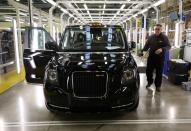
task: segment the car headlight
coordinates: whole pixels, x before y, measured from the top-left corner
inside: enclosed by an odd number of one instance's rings
[[[133,79],[135,75],[135,71],[131,69],[128,69],[124,71],[122,76],[121,83],[121,84],[125,84],[128,80]]]
[[[49,69],[47,73],[47,78],[50,83],[57,83],[58,79],[57,74],[57,70],[53,69]]]

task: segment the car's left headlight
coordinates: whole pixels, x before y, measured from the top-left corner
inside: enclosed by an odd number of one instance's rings
[[[124,71],[123,72],[121,80],[121,84],[124,84],[129,80],[133,79],[135,76],[135,70],[131,69],[127,69]]]
[[[57,70],[53,69],[49,69],[47,73],[47,79],[50,83],[54,84],[58,82],[58,79]]]

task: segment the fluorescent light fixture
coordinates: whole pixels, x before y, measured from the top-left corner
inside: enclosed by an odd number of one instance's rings
[[[69,13],[67,10],[58,5],[57,7],[63,12],[67,14]]]
[[[84,8],[85,8],[88,14],[91,19],[92,22],[93,20],[91,16],[90,13],[86,4],[84,4]]]
[[[88,10],[87,6],[88,5],[84,4],[84,8],[87,10]]]
[[[110,21],[109,24],[111,24],[111,23],[115,18],[116,16],[120,14],[120,11],[124,9],[126,5],[124,4],[123,4],[114,16]]]
[[[12,19],[12,17],[8,16],[4,16],[5,19]]]
[[[123,4],[120,9],[120,10],[124,9],[126,5],[124,4]]]
[[[13,20],[10,19],[5,19],[5,21],[9,22]]]
[[[138,16],[138,14],[136,14],[132,16],[134,17],[134,18]]]
[[[45,0],[40,0],[44,3],[47,3],[47,1]]]
[[[27,13],[20,12],[19,14],[23,16],[27,16]]]
[[[55,2],[52,0],[45,0],[54,6],[58,5],[55,3],[57,2]]]
[[[138,14],[142,14],[148,11],[149,9],[150,8],[158,6],[166,2],[166,0],[160,0],[156,2],[152,5],[139,12],[132,16],[126,19],[129,20],[133,17],[137,17]]]
[[[40,19],[36,16],[33,16],[34,19]]]
[[[106,4],[104,4],[103,9],[107,8],[106,7]]]
[[[106,7],[106,4],[104,4],[103,9],[107,8]],[[102,13],[103,15],[104,13],[104,9]]]
[[[75,17],[71,14],[69,14],[70,17]]]
[[[148,11],[148,8],[146,8],[144,9],[140,12],[142,14]]]
[[[166,2],[166,0],[159,0],[159,1],[153,4],[154,7],[155,5],[155,7],[160,5]]]
[[[43,21],[48,21],[48,20],[44,18],[44,19],[41,20]]]

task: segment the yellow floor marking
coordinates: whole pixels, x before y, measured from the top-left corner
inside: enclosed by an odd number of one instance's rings
[[[5,74],[1,74],[0,77],[0,93],[2,93],[16,84],[24,80],[25,78],[25,71],[23,66],[21,69],[21,73],[19,74],[18,75],[15,69],[14,69],[10,71]]]

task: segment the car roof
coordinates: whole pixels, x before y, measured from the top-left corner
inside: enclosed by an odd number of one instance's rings
[[[84,26],[89,26],[93,28],[96,27],[94,28],[98,28],[101,27],[99,28],[106,27],[110,27],[119,28],[123,28],[119,25],[94,25],[88,24],[86,25],[71,25],[66,27],[69,28],[77,28],[81,26],[86,27]]]

